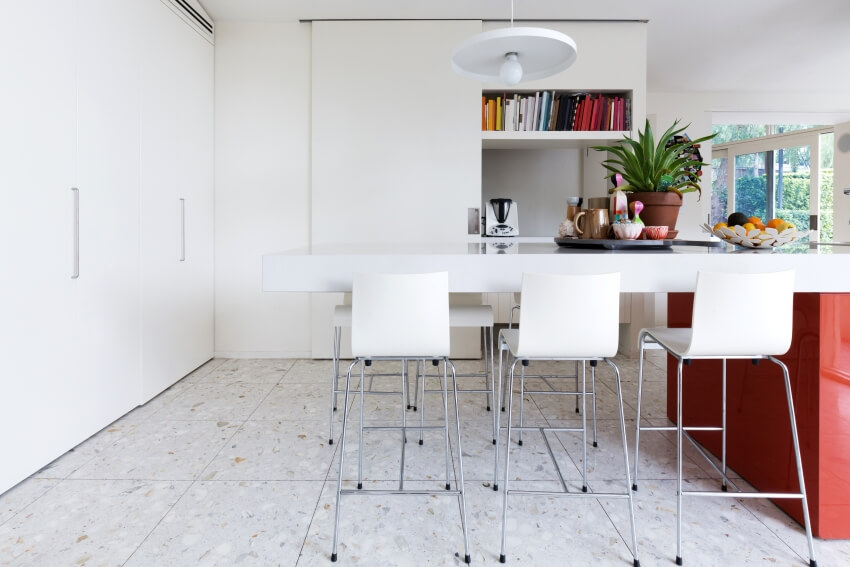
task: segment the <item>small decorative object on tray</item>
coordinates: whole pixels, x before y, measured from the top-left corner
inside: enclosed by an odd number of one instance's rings
[[[643,225],[634,223],[629,221],[621,221],[619,222],[615,222],[612,226],[615,237],[620,240],[633,240],[639,238],[643,230]]]
[[[766,225],[758,225],[752,222],[730,225],[722,222],[711,226],[707,224],[701,225],[704,230],[730,243],[749,248],[775,248],[790,242],[794,242],[808,235],[808,230],[800,231],[791,223],[777,219],[773,219]]]
[[[559,226],[558,235],[560,237],[572,237],[576,236],[575,226],[573,221],[569,219],[565,219]]]
[[[645,235],[647,239],[656,240],[662,240],[667,237],[667,235],[670,227],[662,225],[663,226],[645,226]]]

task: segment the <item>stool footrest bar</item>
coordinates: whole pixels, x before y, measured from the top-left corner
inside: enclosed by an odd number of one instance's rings
[[[682,495],[697,496],[719,497],[742,498],[755,498],[786,499],[801,499],[805,497],[800,493],[783,493],[761,492],[734,492],[712,491],[682,491]]]

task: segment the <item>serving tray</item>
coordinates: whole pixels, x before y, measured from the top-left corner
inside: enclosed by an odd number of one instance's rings
[[[562,237],[555,237],[554,240],[560,247],[591,248],[600,248],[614,250],[629,250],[633,249],[648,250],[666,249],[671,247],[673,243],[671,239],[659,240],[629,240],[607,239],[586,239]]]

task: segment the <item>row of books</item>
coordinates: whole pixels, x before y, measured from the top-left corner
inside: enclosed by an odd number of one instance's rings
[[[554,91],[544,91],[525,94],[486,95],[482,97],[482,131],[622,131],[631,129],[631,106],[630,98],[626,96],[600,93],[586,93],[558,94]]]

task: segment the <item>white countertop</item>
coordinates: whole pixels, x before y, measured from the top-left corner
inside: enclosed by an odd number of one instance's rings
[[[720,247],[680,246],[659,250],[616,250],[561,248],[553,242],[489,240],[478,243],[419,243],[341,244],[317,246],[312,249],[290,250],[263,256],[263,290],[268,291],[307,292],[349,292],[353,274],[359,272],[416,272],[449,271],[450,292],[510,292],[519,290],[523,272],[584,273],[622,272],[621,284],[623,292],[672,292],[693,290],[697,271],[769,272],[793,268],[797,270],[796,287],[797,292],[850,292],[850,245],[830,245],[790,244],[775,250],[763,251],[724,245]]]

